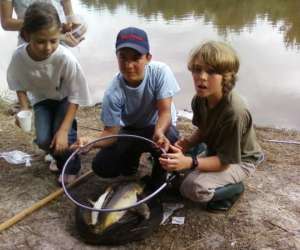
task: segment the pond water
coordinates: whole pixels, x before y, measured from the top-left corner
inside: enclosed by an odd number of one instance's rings
[[[170,65],[177,78],[182,90],[175,98],[176,108],[190,110],[190,101],[194,92],[191,76],[186,68],[186,61],[190,50],[199,43],[206,40],[219,40],[228,42],[236,49],[240,57],[241,63],[238,82],[236,88],[247,101],[254,118],[256,125],[295,129],[300,130],[300,117],[299,113],[300,97],[300,0],[270,0],[266,1],[256,0],[181,0],[177,1],[171,0],[74,0],[73,5],[75,12],[83,16],[89,28],[86,38],[79,47],[72,50],[79,59],[86,74],[96,103],[102,100],[103,92],[111,78],[117,71],[117,64],[115,58],[114,44],[117,33],[120,29],[129,26],[136,26],[144,29],[148,32],[153,60],[163,61]],[[1,50],[0,67],[0,90],[2,96],[7,95],[6,80],[5,72],[12,53],[16,46],[16,32],[6,32],[0,29],[0,46]]]

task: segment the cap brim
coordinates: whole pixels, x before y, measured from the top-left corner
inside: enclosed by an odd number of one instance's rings
[[[122,43],[122,44],[116,47],[116,51],[120,50],[122,48],[129,48],[133,49],[137,51],[141,54],[147,54],[149,51],[143,47],[136,44],[130,43]]]

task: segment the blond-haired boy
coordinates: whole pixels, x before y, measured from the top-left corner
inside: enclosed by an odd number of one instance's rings
[[[236,77],[239,67],[239,60],[235,51],[227,44],[220,42],[210,41],[199,46],[192,51],[188,62],[188,68],[192,74],[196,93],[192,101],[193,118],[192,122],[197,128],[191,136],[178,140],[174,146],[170,146],[171,152],[160,158],[161,165],[168,171],[188,170],[180,186],[180,191],[183,196],[197,202],[207,202],[209,209],[228,210],[243,191],[244,189],[242,181],[253,173],[258,163],[262,162],[263,154],[257,142],[251,114],[243,100],[233,89],[236,82]],[[190,156],[183,154],[202,143],[206,145],[205,155],[194,153]]]

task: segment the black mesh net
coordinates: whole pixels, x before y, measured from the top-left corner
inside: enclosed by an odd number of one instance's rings
[[[80,155],[82,166],[82,172],[94,170],[92,174],[75,187],[70,188],[64,187],[68,196],[77,203],[75,210],[75,226],[82,240],[90,244],[113,245],[124,244],[131,241],[143,239],[151,234],[159,225],[162,219],[163,212],[161,203],[159,197],[155,196],[139,206],[131,208],[121,212],[122,216],[116,212],[101,212],[93,211],[83,207],[94,208],[93,202],[97,201],[102,194],[110,188],[110,191],[101,207],[96,208],[106,208],[113,209],[133,205],[150,194],[165,181],[166,174],[158,164],[158,158],[161,152],[150,140],[144,140],[138,137],[132,137],[120,136],[115,138],[112,144],[100,150],[94,149],[85,154],[75,153]],[[146,216],[140,211],[140,207],[146,207],[150,213]],[[92,213],[97,212],[96,221],[92,219]],[[138,193],[131,185],[131,184],[140,189]],[[69,166],[67,163],[64,168],[64,173]],[[106,168],[115,168],[112,172],[111,169],[106,172]],[[111,138],[101,140],[101,142],[111,140]],[[127,168],[131,169],[127,173]],[[103,173],[104,176],[98,176]]]

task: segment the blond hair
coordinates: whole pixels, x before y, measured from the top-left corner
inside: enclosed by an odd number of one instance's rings
[[[239,60],[237,55],[233,48],[223,42],[209,41],[194,48],[191,52],[188,61],[187,65],[189,70],[191,71],[197,66],[196,63],[199,59],[208,67],[212,68],[214,72],[215,72],[223,76],[222,82],[223,94],[228,94],[232,89],[235,85],[237,77],[237,73],[239,69]]]

